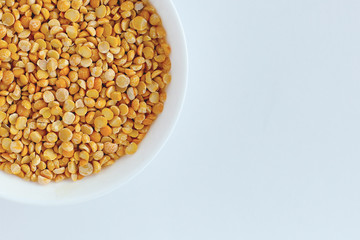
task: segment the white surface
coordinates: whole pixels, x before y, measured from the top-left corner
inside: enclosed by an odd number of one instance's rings
[[[171,71],[172,77],[172,83],[167,89],[168,96],[163,112],[154,123],[146,137],[139,146],[139,150],[134,155],[122,157],[121,160],[115,162],[110,168],[106,168],[98,174],[86,178],[75,183],[71,181],[66,181],[56,184],[50,184],[43,186],[36,184],[30,184],[17,177],[5,173],[0,174],[0,196],[22,203],[42,205],[56,205],[74,203],[78,203],[101,196],[112,191],[125,183],[138,174],[143,170],[162,148],[172,132],[179,117],[182,106],[184,102],[188,71],[186,44],[183,30],[172,1],[154,0],[152,2],[161,16],[168,35],[168,42],[173,48],[171,55],[172,67]]]
[[[353,0],[231,0],[224,1],[203,0],[174,0],[180,14],[187,34],[190,59],[189,90],[182,117],[171,139],[160,154],[143,173],[122,188],[102,198],[79,205],[64,207],[30,207],[1,200],[0,239],[70,239],[191,240],[243,239],[248,240],[358,240],[360,236],[359,226],[360,220],[360,146],[360,2]]]

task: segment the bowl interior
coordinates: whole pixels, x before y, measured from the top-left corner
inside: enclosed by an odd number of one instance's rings
[[[122,157],[111,166],[104,169],[96,175],[84,178],[83,180],[75,182],[68,180],[58,183],[52,183],[45,186],[41,186],[37,184],[25,181],[19,178],[0,171],[0,196],[7,199],[30,204],[42,204],[51,205],[73,203],[79,202],[100,196],[115,189],[143,170],[147,164],[151,161],[160,150],[173,130],[181,109],[185,94],[187,73],[187,56],[184,33],[176,11],[171,0],[152,0],[151,3],[155,6],[163,21],[163,23],[168,35],[168,41],[172,49],[171,57],[172,65],[171,73],[172,75],[172,81],[167,89],[167,93],[168,97],[164,107],[164,111],[153,124],[149,132],[140,145],[137,153],[131,156]]]

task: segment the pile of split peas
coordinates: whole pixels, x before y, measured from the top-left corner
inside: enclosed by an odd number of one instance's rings
[[[139,144],[148,132],[152,123],[163,110],[166,94],[165,90],[171,79],[169,72],[171,67],[169,46],[166,41],[166,33],[161,20],[154,7],[144,0],[0,0],[0,157],[0,169],[29,181],[45,184],[70,178],[75,181],[99,172],[102,168],[111,165],[122,156],[136,153]]]

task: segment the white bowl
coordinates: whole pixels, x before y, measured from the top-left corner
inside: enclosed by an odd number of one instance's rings
[[[122,157],[111,166],[104,169],[99,173],[76,182],[68,180],[58,183],[52,183],[45,186],[41,186],[36,183],[28,182],[4,172],[0,171],[0,197],[15,201],[29,204],[46,205],[55,205],[77,203],[95,198],[101,196],[114,190],[142,171],[159,152],[167,140],[174,128],[180,113],[184,100],[187,82],[187,53],[184,33],[176,10],[171,0],[152,0],[151,2],[155,7],[162,18],[168,37],[168,41],[172,49],[171,57],[172,65],[171,73],[172,75],[172,81],[168,87],[167,92],[168,97],[164,107],[164,111],[153,124],[147,135],[140,145],[136,154],[129,156]]]

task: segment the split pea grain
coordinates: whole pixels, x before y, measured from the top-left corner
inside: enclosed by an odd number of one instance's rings
[[[171,81],[170,47],[166,41],[166,33],[161,24],[161,18],[147,0],[18,0],[0,1],[0,169],[30,181],[46,184],[69,178],[75,181],[99,172],[103,168],[112,164],[122,156],[136,153],[139,144],[146,135],[152,123],[163,110],[166,97],[166,87]]]

